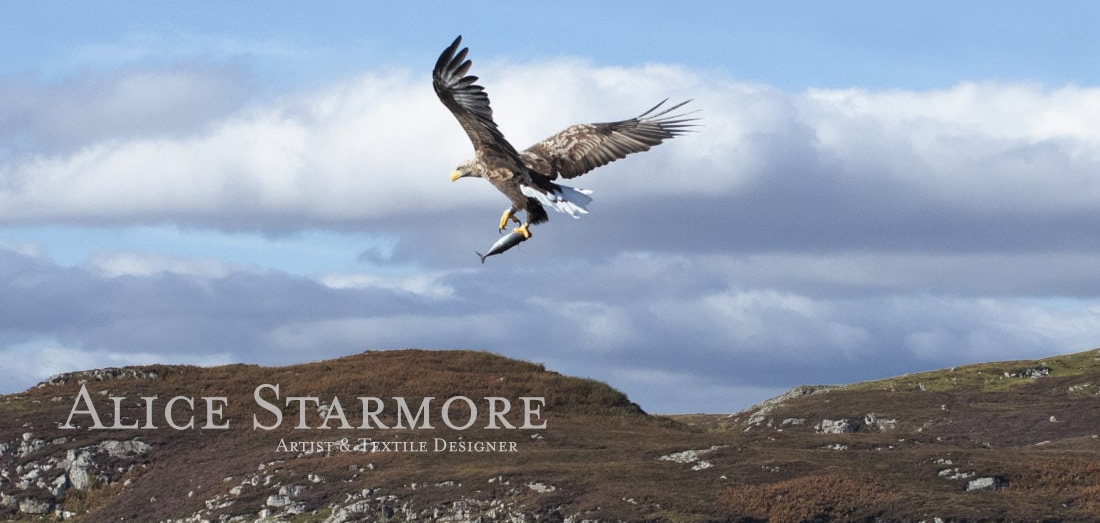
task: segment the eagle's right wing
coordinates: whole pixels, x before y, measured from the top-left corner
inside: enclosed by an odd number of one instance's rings
[[[645,151],[666,140],[689,131],[695,118],[685,118],[685,114],[665,116],[691,100],[680,103],[655,114],[649,115],[665,103],[667,99],[635,118],[616,122],[574,125],[528,148],[521,153],[521,157],[528,168],[551,179],[560,176],[567,179],[576,177],[633,153]]]

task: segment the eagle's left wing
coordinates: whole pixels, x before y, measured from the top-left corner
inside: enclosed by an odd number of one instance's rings
[[[551,179],[560,176],[567,179],[576,177],[633,153],[645,151],[665,140],[686,133],[694,124],[695,118],[685,118],[685,114],[665,116],[691,101],[685,101],[652,115],[667,99],[635,118],[616,122],[574,125],[524,150],[520,155],[528,168]]]
[[[479,77],[466,74],[472,65],[471,61],[466,59],[468,48],[457,50],[462,40],[460,36],[440,54],[433,70],[433,87],[438,97],[457,119],[469,137],[477,153],[505,160],[514,164],[518,163],[518,153],[502,134],[494,122],[488,96],[483,87],[475,83]]]

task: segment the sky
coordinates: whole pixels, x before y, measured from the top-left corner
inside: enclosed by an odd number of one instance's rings
[[[1100,62],[1093,23],[1100,15],[1096,2],[607,2],[436,4],[345,2],[44,2],[12,4],[0,23],[0,325],[0,394],[23,390],[61,371],[151,363],[287,365],[388,348],[475,349],[542,364],[553,371],[607,382],[653,413],[735,412],[800,384],[855,382],[982,361],[1038,358],[1100,347]],[[430,72],[439,53],[460,33],[504,135],[521,149],[570,125],[633,118],[662,99],[689,100],[697,131],[569,181],[594,193],[589,215],[577,220],[560,214],[533,228],[534,238],[481,264],[475,253],[490,248],[506,199],[481,179],[447,180],[452,168],[473,154],[469,140],[432,92]]]

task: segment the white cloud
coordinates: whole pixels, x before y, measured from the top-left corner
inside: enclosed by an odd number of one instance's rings
[[[163,353],[131,351],[87,350],[77,346],[69,346],[47,337],[35,339],[14,345],[0,348],[0,357],[5,363],[0,369],[0,383],[4,384],[4,393],[28,388],[34,384],[60,373],[116,366],[163,364],[222,365],[232,363],[232,357],[227,354],[198,355],[176,354],[167,357]]]
[[[0,223],[106,224],[131,228],[159,224],[130,245],[93,247],[75,267],[59,267],[27,241],[0,242],[0,305],[16,313],[0,315],[0,355],[17,356],[35,350],[88,367],[111,361],[173,360],[183,354],[278,364],[372,348],[410,347],[487,349],[611,380],[636,398],[702,401],[708,395],[747,397],[807,382],[867,379],[912,369],[906,365],[946,365],[1091,348],[1100,329],[1095,228],[1100,225],[1100,133],[1093,124],[1100,109],[1100,89],[1005,83],[967,83],[935,91],[814,90],[794,94],[676,66],[600,67],[574,59],[531,64],[477,62],[475,71],[489,91],[500,126],[521,148],[572,123],[632,117],[662,98],[694,98],[703,124],[699,131],[575,181],[596,191],[592,215],[577,222],[559,219],[536,230],[536,239],[480,267],[471,252],[496,231],[471,232],[494,222],[505,201],[484,181],[447,182],[448,171],[472,152],[464,133],[431,92],[427,71],[381,70],[280,98],[231,103],[156,131],[143,127],[142,117],[179,114],[237,91],[232,78],[185,70],[120,76],[103,95],[75,87],[54,98],[107,102],[123,113],[100,134],[91,119],[63,134],[55,116],[44,110],[20,113],[36,121],[40,149],[0,132]],[[296,237],[235,232],[195,238],[207,230],[302,231]],[[301,267],[278,259],[312,260],[299,270],[246,270],[242,266]],[[201,244],[212,256],[164,246],[164,241]],[[35,356],[17,371],[42,375],[44,357]],[[192,231],[145,244],[172,228]],[[176,103],[181,111],[160,113],[155,108]],[[485,220],[464,221],[467,212],[482,213]],[[692,382],[706,384],[699,390],[679,391]]]
[[[353,289],[376,288],[409,293],[437,300],[453,298],[455,294],[455,288],[441,281],[451,273],[442,271],[432,271],[401,275],[392,275],[369,273],[358,273],[350,274],[342,273],[325,275],[320,278],[320,282],[331,289]]]
[[[44,256],[44,253],[39,245],[25,242],[10,242],[0,239],[0,250],[6,250],[26,257],[35,258],[40,258]]]
[[[685,413],[685,405],[697,412],[716,413],[734,413],[752,405],[785,392],[789,387],[770,387],[739,384],[737,379],[726,380],[701,377],[693,373],[672,371],[661,369],[627,367],[615,369],[606,380],[617,389],[632,391],[630,398],[652,414],[674,414]]]
[[[681,299],[655,302],[649,307],[660,321],[681,326],[688,332],[708,333],[727,345],[734,352],[743,352],[747,354],[792,354],[805,352],[808,347],[817,347],[822,351],[810,357],[817,359],[841,355],[848,357],[863,352],[873,337],[866,329],[844,316],[837,303],[771,290],[730,290],[725,292],[708,293],[693,299]]]
[[[293,322],[277,327],[268,336],[271,349],[284,354],[316,353],[318,349],[331,352],[335,355],[357,350],[413,348],[428,349],[470,349],[487,350],[510,338],[515,332],[507,327],[510,316],[480,312],[468,314],[388,314],[372,316],[347,317]]]
[[[275,272],[231,272],[223,276],[200,259],[147,256],[103,255],[98,262],[74,268],[56,267],[47,259],[0,250],[0,307],[13,312],[0,318],[0,355],[21,363],[12,371],[4,370],[4,386],[16,390],[62,370],[154,362],[245,362],[275,365],[332,357],[372,348],[482,349],[528,360],[551,362],[554,370],[610,381],[652,411],[719,409],[728,411],[760,400],[761,394],[803,383],[836,382],[877,378],[924,368],[995,359],[1015,359],[1090,348],[1100,327],[1100,307],[1094,298],[1048,299],[895,291],[887,287],[818,285],[788,275],[813,263],[772,263],[773,274],[740,270],[735,258],[626,252],[609,263],[599,260],[509,268],[504,260],[492,269],[412,273],[388,280],[354,273],[334,274],[316,281]],[[146,277],[169,272],[176,278]],[[60,356],[65,366],[48,366]],[[873,267],[873,259],[856,260]]]
[[[125,147],[128,142],[152,139],[182,140],[195,133],[202,133],[211,122],[224,118],[241,103],[247,85],[243,75],[234,69],[178,66],[143,70],[127,70],[119,72],[93,72],[52,83],[33,83],[21,78],[0,78],[0,144],[0,151],[10,145],[18,158],[25,156],[42,159],[56,159],[97,144],[110,144],[114,147]]]
[[[571,331],[562,335],[562,339],[583,340],[583,351],[604,351],[622,348],[638,341],[638,326],[634,324],[631,315],[624,307],[588,300],[562,301],[536,297],[528,300],[528,304],[542,309],[538,316],[553,315],[565,321],[553,322]],[[573,348],[564,348],[561,350],[576,350]]]
[[[1099,344],[1096,333],[1100,331],[1100,306],[1096,302],[1054,299],[994,298],[914,297],[893,298],[888,315],[892,317],[885,326],[903,333],[905,349],[924,361],[944,361],[973,362],[1012,359],[1025,359],[1063,352],[1079,351],[1094,348]]]
[[[205,279],[223,278],[231,273],[243,270],[220,260],[189,258],[134,252],[118,252],[114,253],[97,253],[87,262],[90,270],[104,277],[111,278],[123,276],[147,277],[165,274],[172,274],[189,276]]]
[[[1089,208],[1100,202],[1100,181],[1093,174],[1100,165],[1100,134],[1091,123],[1100,117],[1100,89],[1072,87],[1049,89],[1037,85],[1004,83],[964,83],[945,90],[921,92],[908,91],[812,90],[805,95],[801,108],[822,152],[837,160],[842,169],[836,174],[896,191],[908,191],[943,205],[989,212],[1007,209],[1037,213]]]
[[[721,276],[721,282],[736,286],[747,285],[842,296],[872,293],[946,293],[968,296],[1094,296],[1100,293],[1100,284],[1095,277],[1095,269],[1100,263],[1100,253],[1052,251],[1017,244],[1004,249],[1018,248],[1023,252],[901,252],[870,249],[857,251],[815,252],[804,253],[756,251],[743,254],[710,254],[693,257],[687,262],[682,255],[650,255],[657,260],[678,260],[692,270],[701,270]]]
[[[1006,84],[964,84],[938,91],[814,90],[795,95],[673,66],[599,67],[583,62],[566,60],[532,64],[479,64],[478,69],[493,100],[497,121],[517,146],[523,147],[572,123],[623,118],[637,114],[662,98],[697,98],[688,108],[700,110],[700,131],[603,169],[604,173],[574,181],[615,205],[639,199],[751,194],[763,188],[820,183],[860,198],[874,211],[874,200],[909,202],[912,210],[940,206],[989,212],[1061,213],[1091,209],[1100,203],[1100,135],[1091,124],[1100,110],[1100,89]],[[464,133],[432,93],[426,75],[394,70],[370,73],[319,89],[264,102],[228,114],[210,113],[199,131],[178,135],[100,137],[92,117],[71,150],[12,157],[0,165],[0,217],[7,220],[42,220],[146,222],[156,220],[233,227],[244,215],[307,226],[428,212],[441,213],[462,205],[500,203],[500,196],[483,182],[446,183],[446,172],[472,152]],[[131,75],[118,79],[105,98],[123,114],[153,114],[158,107],[191,106],[231,88],[201,72],[178,70]],[[58,120],[56,116],[32,115],[37,121]]]

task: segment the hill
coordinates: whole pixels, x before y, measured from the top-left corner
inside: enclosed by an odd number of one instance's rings
[[[649,416],[624,395],[598,382],[562,376],[538,365],[480,352],[407,350],[364,353],[334,360],[277,368],[242,365],[217,367],[155,366],[85,371],[57,376],[23,393],[0,397],[0,519],[19,521],[284,521],[299,522],[396,521],[936,521],[1086,521],[1100,510],[1100,350],[1041,360],[975,365],[844,386],[802,387],[736,415]]]

